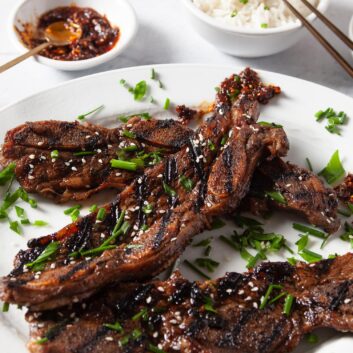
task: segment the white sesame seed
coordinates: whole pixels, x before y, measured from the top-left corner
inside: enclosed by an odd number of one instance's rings
[[[81,160],[84,165],[86,163],[86,159],[84,158],[81,159]]]
[[[97,161],[101,164],[103,164],[103,160],[101,159],[100,159]]]
[[[35,156],[36,155],[33,154],[29,155],[29,158],[33,160],[34,158],[35,160]]]
[[[88,139],[92,136],[88,135],[84,138]]]
[[[188,151],[190,150],[188,146],[186,149],[186,152],[190,152]]]
[[[254,287],[254,285],[252,281],[251,281],[247,284],[251,287]]]
[[[37,143],[38,146],[42,146],[44,142],[41,141]]]
[[[137,180],[138,184],[142,184],[142,178],[140,178]]]
[[[258,304],[255,302],[253,302],[253,306],[256,310],[258,308]]]
[[[35,177],[31,175],[28,175],[28,179],[32,180],[36,178]]]
[[[250,290],[254,292],[258,291],[259,288],[257,287],[255,287]]]
[[[70,163],[69,162],[65,162],[66,167],[67,166],[70,166]]]
[[[32,170],[34,167],[34,165],[33,164],[29,164],[29,166]]]
[[[159,286],[161,287],[157,287],[157,290],[161,292],[164,292],[165,291],[163,287]]]
[[[77,171],[77,168],[74,166],[70,168],[74,171]]]
[[[118,177],[121,176],[121,173],[117,172],[119,173],[116,173],[117,178]]]
[[[109,341],[113,341],[113,337],[108,336],[104,338],[106,339],[105,340]]]
[[[146,303],[149,304],[150,304],[152,300],[151,296],[150,296],[146,299]]]
[[[249,296],[243,300],[248,301],[252,300],[252,298],[253,297]]]
[[[239,296],[240,295],[244,294],[244,290],[242,289],[238,291]]]
[[[344,301],[344,304],[348,304],[352,301],[351,300],[350,298],[346,298]]]
[[[160,174],[156,177],[158,178],[162,178],[163,176],[164,175]]]
[[[226,290],[226,293],[231,294],[232,292],[232,288],[231,290],[230,288]]]
[[[97,149],[97,153],[101,153],[103,151],[101,149]]]

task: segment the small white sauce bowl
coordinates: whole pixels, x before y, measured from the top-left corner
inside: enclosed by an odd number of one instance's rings
[[[71,71],[88,69],[104,63],[114,58],[124,51],[134,38],[138,27],[136,15],[134,10],[127,0],[75,0],[74,2],[71,0],[25,0],[16,8],[10,21],[9,30],[12,37],[15,43],[22,53],[29,50],[22,42],[15,29],[15,26],[21,30],[22,24],[29,23],[35,26],[40,16],[45,13],[58,7],[74,5],[80,7],[89,7],[106,16],[112,26],[117,26],[120,31],[119,39],[115,46],[109,51],[96,57],[84,60],[71,61],[55,60],[38,55],[34,58],[39,62],[48,66],[61,70]]]
[[[223,52],[240,57],[258,57],[267,56],[278,53],[287,49],[292,46],[300,40],[306,30],[301,23],[297,23],[289,24],[274,28],[260,29],[234,27],[229,24],[224,24],[208,15],[194,5],[193,0],[182,0],[189,20],[192,26],[199,35]],[[323,13],[328,9],[329,0],[319,0],[318,10]],[[310,23],[316,19],[316,15],[312,13],[307,18]]]

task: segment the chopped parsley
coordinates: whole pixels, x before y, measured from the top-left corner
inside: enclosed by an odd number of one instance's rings
[[[306,342],[308,342],[310,344],[315,344],[319,342],[319,338],[316,334],[312,333],[308,333],[305,337]]]

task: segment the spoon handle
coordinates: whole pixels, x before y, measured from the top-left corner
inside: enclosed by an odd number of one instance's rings
[[[21,62],[30,57],[37,54],[43,50],[43,49],[47,48],[50,44],[49,42],[45,42],[34,48],[30,50],[26,53],[12,60],[5,64],[0,66],[0,73],[1,73],[16,65]]]

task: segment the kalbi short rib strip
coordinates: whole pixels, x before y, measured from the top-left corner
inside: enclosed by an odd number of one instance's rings
[[[302,263],[292,266],[285,262],[263,263],[252,271],[244,274],[229,273],[223,278],[202,283],[188,281],[176,273],[167,281],[155,281],[143,284],[122,284],[108,289],[87,301],[61,310],[42,312],[29,312],[26,317],[31,326],[31,339],[28,346],[32,353],[115,353],[124,352],[209,353],[284,353],[292,351],[298,344],[305,334],[319,327],[327,327],[342,331],[353,331],[353,253],[330,260],[324,260],[315,264],[306,264]],[[293,301],[286,314],[283,312],[288,295],[293,296]],[[264,305],[264,298],[271,285],[275,285],[268,296]],[[44,338],[48,341],[41,344],[35,343],[38,338]],[[150,349],[158,346],[160,351]],[[285,294],[276,300],[281,293]]]
[[[158,120],[152,119],[147,121],[136,118],[131,118],[128,123],[118,128],[110,129],[87,123],[83,124],[57,121],[30,122],[20,126],[8,132],[2,149],[0,163],[5,165],[12,161],[16,162],[16,178],[26,191],[32,193],[38,193],[59,202],[64,202],[72,200],[83,200],[104,189],[113,188],[120,191],[133,180],[136,174],[142,174],[142,168],[136,172],[115,169],[110,167],[110,160],[118,157],[116,152],[120,151],[130,157],[135,157],[136,151],[148,152],[163,150],[163,154],[174,152],[184,145],[193,132],[174,120]],[[131,152],[124,152],[128,146],[136,146],[136,150]],[[58,151],[58,157],[52,157],[51,151]],[[129,136],[125,135],[124,131],[130,131]]]
[[[192,237],[207,228],[212,216],[233,212],[247,192],[253,172],[259,161],[266,157],[271,158],[285,155],[288,148],[288,142],[283,129],[263,127],[253,123],[258,113],[258,102],[253,98],[254,92],[249,90],[244,72],[240,77],[233,76],[222,83],[220,91],[216,97],[216,113],[196,131],[187,145],[178,152],[165,158],[155,167],[148,169],[119,195],[118,201],[107,207],[107,215],[104,221],[97,223],[95,213],[51,236],[31,241],[29,250],[19,253],[16,259],[14,272],[1,280],[1,299],[7,302],[25,305],[37,310],[44,310],[62,306],[89,296],[104,286],[113,282],[144,279],[160,273],[180,255]],[[44,264],[39,273],[26,270],[25,264],[38,258],[48,244],[59,242],[58,251]],[[108,242],[110,248],[103,252],[98,250],[111,234],[122,216],[128,224],[131,230]],[[252,82],[253,91],[259,88],[264,95],[269,93],[258,83]],[[187,178],[192,189],[187,190],[181,181],[181,177]],[[233,96],[236,92],[238,97],[233,105]],[[118,227],[124,228],[124,224]]]
[[[326,188],[322,181],[313,173],[309,171],[279,159],[275,159],[270,161],[265,161],[257,168],[253,178],[249,193],[243,203],[241,208],[248,210],[257,215],[262,215],[274,208],[282,210],[292,211],[303,216],[312,224],[322,228],[331,234],[338,230],[340,222],[337,216],[337,212],[338,204],[336,192],[334,190]],[[265,192],[271,192],[273,191],[278,192],[285,198],[285,203],[276,202],[265,196]]]

